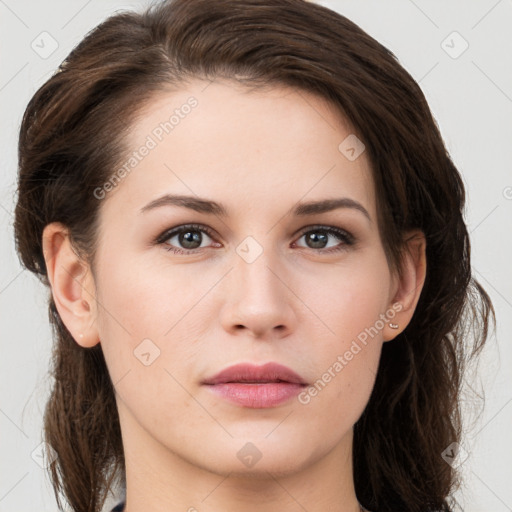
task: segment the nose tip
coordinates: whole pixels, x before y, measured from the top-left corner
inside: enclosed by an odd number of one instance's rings
[[[294,315],[291,300],[293,296],[274,270],[270,268],[263,255],[255,262],[248,264],[242,261],[236,272],[231,273],[230,282],[225,284],[229,287],[228,299],[224,305],[221,319],[224,328],[233,334],[248,331],[255,337],[261,338],[273,333],[272,335],[281,337],[288,334],[293,327]]]

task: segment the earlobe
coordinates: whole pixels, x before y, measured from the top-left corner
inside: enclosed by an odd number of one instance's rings
[[[392,319],[388,321],[383,331],[384,341],[389,341],[405,330],[412,318],[421,294],[425,280],[427,267],[426,258],[426,238],[423,232],[419,230],[407,232],[405,241],[406,245],[403,257],[402,274],[394,284],[395,291],[392,300],[393,308],[395,312]]]
[[[94,283],[89,266],[77,255],[73,249],[66,226],[59,223],[51,223],[44,228],[43,235],[43,252],[54,301],[59,314],[63,322],[77,343],[86,348],[94,346],[100,341],[96,327],[96,304]]]

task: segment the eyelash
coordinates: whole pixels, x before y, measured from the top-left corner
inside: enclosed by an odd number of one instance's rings
[[[163,249],[178,254],[193,254],[205,248],[187,249],[182,249],[171,246],[165,242],[169,239],[184,232],[197,230],[206,233],[210,238],[215,239],[213,231],[205,226],[197,224],[190,224],[167,230],[157,237],[154,244],[165,245],[169,246]],[[355,241],[355,237],[346,231],[332,226],[316,225],[306,227],[300,234],[299,239],[308,233],[316,231],[320,231],[333,235],[344,243],[339,246],[327,249],[318,249],[320,250],[311,249],[312,251],[326,254],[335,253],[347,250],[347,247],[354,245]]]

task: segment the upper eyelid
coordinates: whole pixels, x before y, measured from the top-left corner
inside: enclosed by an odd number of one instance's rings
[[[206,226],[193,224],[185,224],[164,230],[155,240],[158,243],[162,243],[172,237],[184,230],[189,229],[193,230],[204,231],[208,236],[212,237],[215,232],[214,230]]]

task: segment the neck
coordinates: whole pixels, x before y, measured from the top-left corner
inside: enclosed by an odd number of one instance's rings
[[[126,503],[124,512],[184,512],[239,512],[295,512],[299,507],[310,512],[330,510],[337,512],[360,512],[361,508],[355,494],[352,470],[352,452],[353,430],[349,431],[334,448],[326,447],[324,453],[315,453],[315,460],[305,460],[298,468],[293,464],[283,465],[282,461],[276,461],[264,456],[250,469],[246,468],[235,458],[231,467],[226,468],[205,456],[203,460],[197,461],[186,460],[153,438],[130,415],[121,415],[126,469]],[[233,440],[233,451],[235,455],[246,442]],[[194,443],[191,439],[182,443]],[[269,448],[262,453],[270,453]]]

